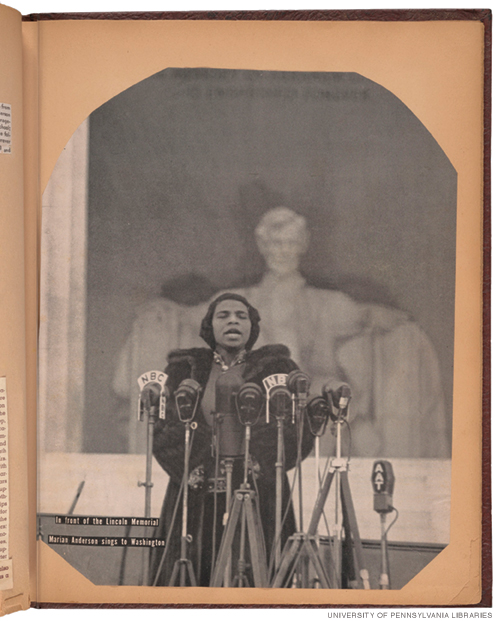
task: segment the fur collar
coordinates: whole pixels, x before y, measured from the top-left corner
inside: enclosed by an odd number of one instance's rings
[[[169,376],[168,384],[172,387],[177,387],[183,379],[191,377],[197,381],[204,387],[208,380],[213,359],[213,352],[208,348],[194,348],[182,350],[175,350],[168,355],[168,366],[166,370]],[[251,351],[246,354],[244,371],[243,376],[245,381],[249,381],[256,376],[267,375],[278,372],[288,372],[297,366],[290,359],[289,349],[285,345],[278,344],[274,345],[267,345]]]

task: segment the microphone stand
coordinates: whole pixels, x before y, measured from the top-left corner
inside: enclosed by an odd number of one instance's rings
[[[304,420],[304,416],[306,409],[306,393],[298,393],[294,398],[298,436],[297,453],[297,459],[296,464],[298,480],[299,526],[299,532],[304,533],[303,520],[303,501],[302,478],[302,444]],[[301,577],[301,585],[304,589],[308,587],[308,557],[303,554]]]
[[[187,533],[188,513],[188,492],[189,466],[191,442],[191,431],[197,430],[197,423],[193,421],[199,402],[202,390],[200,385],[194,379],[186,379],[181,382],[175,393],[175,405],[180,421],[184,423],[185,429],[184,451],[183,492],[180,558],[175,562],[169,582],[169,586],[175,586],[178,577],[180,586],[186,586],[186,573],[189,579],[190,586],[197,586],[192,562],[188,557],[188,544],[192,542],[192,535]]]
[[[390,589],[390,574],[388,560],[388,546],[387,541],[386,518],[386,513],[380,513],[381,535],[380,549],[381,551],[381,571],[379,585],[381,590],[386,590]]]
[[[153,444],[154,426],[158,417],[165,419],[166,397],[164,391],[164,387],[168,377],[166,374],[158,371],[151,371],[141,375],[136,382],[139,384],[140,390],[138,405],[138,420],[143,421],[145,412],[147,415],[146,465],[145,481],[138,481],[138,487],[145,487],[144,518],[151,518],[151,500],[153,483],[152,478]],[[148,585],[149,579],[149,549],[145,548],[142,560],[142,585]],[[153,402],[151,397],[154,393],[155,398]],[[147,526],[144,533],[147,535]]]
[[[315,457],[315,477],[318,487],[318,494],[320,494],[322,482],[320,475],[320,437],[324,434],[329,416],[329,411],[327,407],[327,402],[321,397],[316,397],[310,402],[313,406],[316,402],[318,406],[318,417],[315,418],[316,414],[313,413],[313,408],[310,413],[310,406],[307,407],[308,416],[308,420],[311,432],[314,437]],[[314,535],[317,550],[319,550],[320,540],[318,530],[317,530]],[[320,578],[317,576],[314,580],[314,588],[320,588]]]
[[[169,586],[174,586],[179,575],[179,586],[186,586],[186,570],[189,578],[190,586],[196,586],[196,580],[194,571],[191,560],[188,558],[187,549],[188,543],[192,543],[192,536],[187,533],[188,511],[188,489],[190,446],[191,431],[197,428],[197,422],[185,421],[185,428],[184,457],[183,485],[182,522],[181,545],[181,553],[180,557],[175,563],[169,583]]]
[[[241,588],[249,585],[245,572],[245,542],[246,526],[244,514],[242,511],[241,520],[239,552],[238,567],[238,573],[235,579],[237,586]],[[249,447],[250,443],[250,424],[247,424],[245,431],[245,449],[244,472],[244,479],[241,488],[244,490],[249,487],[248,482]]]
[[[335,424],[336,457],[335,462],[336,469],[335,474],[335,518],[333,546],[333,554],[335,573],[335,588],[342,588],[341,576],[342,564],[342,549],[343,509],[341,505],[341,472],[347,466],[346,461],[341,459],[341,434],[342,418],[338,412]]]
[[[348,479],[348,460],[341,455],[341,428],[347,413],[349,397],[332,395],[333,391],[327,391],[325,397],[330,409],[335,439],[335,455],[332,459],[323,481],[313,510],[308,532],[309,536],[315,536],[322,513],[334,479],[335,479],[335,519],[333,540],[333,568],[331,584],[331,588],[342,588],[342,556],[343,530],[345,530],[345,540],[353,545],[357,569],[364,589],[370,589],[369,573],[364,567],[364,555]],[[335,406],[334,401],[338,401],[338,407]]]
[[[226,475],[226,517],[223,525],[226,526],[230,514],[232,502],[232,476],[234,463],[234,459],[231,457],[224,458],[224,464]],[[232,567],[231,558],[229,558],[226,567],[224,579],[224,587],[231,587],[231,575]]]
[[[284,464],[283,460],[284,456],[284,417],[278,415],[277,420],[277,457],[275,465],[276,481],[275,510],[275,568],[278,570],[281,558],[281,539],[282,509],[283,481]]]
[[[156,419],[156,410],[155,406],[149,406],[148,411],[147,438],[146,463],[146,472],[145,481],[138,484],[145,487],[145,496],[144,515],[147,519],[151,517],[151,499],[153,483],[152,482],[152,469],[153,447],[153,436],[154,426]]]
[[[239,555],[237,567],[237,573],[233,579],[232,586],[243,587],[249,587],[249,581],[245,572],[247,565],[245,556],[246,548],[246,539],[248,539],[254,587],[267,588],[267,569],[266,552],[260,516],[257,504],[256,492],[251,489],[248,480],[248,468],[250,433],[250,424],[246,424],[245,434],[245,469],[244,480],[239,489],[235,490],[230,515],[226,525],[214,572],[210,584],[211,588],[223,586],[224,574],[232,553],[232,547],[239,521],[240,523]]]
[[[219,473],[220,461],[220,442],[222,416],[215,412],[212,413],[213,419],[213,456],[215,461],[214,482],[214,508],[216,507],[217,499],[217,481]],[[225,513],[223,517],[223,525],[225,528],[229,518],[233,496],[232,479],[234,466],[235,456],[227,456],[223,458],[226,477],[226,484]],[[226,588],[231,586],[231,558],[229,558],[224,573],[223,586]],[[212,553],[212,557],[211,576],[215,569],[215,562],[214,553]]]
[[[393,505],[392,498],[395,480],[392,465],[389,461],[383,460],[374,462],[371,479],[374,493],[373,508],[380,514],[381,534],[380,551],[381,549],[381,571],[379,583],[380,589],[385,590],[390,589],[390,571],[388,559],[388,547],[387,536],[388,532],[398,518],[398,512]],[[386,527],[386,515],[395,510],[396,516],[387,529]]]
[[[244,477],[239,489],[235,490],[230,513],[225,527],[217,560],[210,583],[210,587],[219,587],[223,585],[227,569],[230,565],[231,561],[236,530],[240,521],[239,556],[237,566],[237,573],[232,582],[232,586],[243,587],[248,587],[249,583],[246,573],[247,564],[245,556],[247,538],[254,586],[263,588],[268,587],[266,551],[256,492],[251,489],[248,480],[250,453],[251,426],[257,422],[262,409],[262,392],[255,384],[245,383],[239,391],[236,398],[238,414],[240,421],[245,427],[245,446]]]
[[[215,393],[215,413],[213,413],[214,447],[213,455],[215,459],[214,484],[214,523],[212,549],[212,576],[215,569],[216,525],[215,520],[217,516],[217,489],[218,479],[220,475],[221,461],[222,455],[225,473],[225,511],[222,517],[222,524],[225,529],[230,513],[233,496],[233,472],[235,465],[235,460],[242,457],[244,453],[243,444],[243,427],[238,419],[236,408],[236,395],[243,384],[242,371],[239,367],[234,367],[219,376],[216,382]],[[224,576],[224,587],[231,587],[231,556],[227,559],[227,564]]]
[[[271,585],[274,588],[288,587],[292,577],[296,575],[296,586],[303,588],[309,588],[309,564],[311,563],[316,577],[313,584],[320,585],[324,588],[330,588],[330,582],[321,558],[316,533],[304,533],[302,514],[303,509],[302,500],[302,486],[299,484],[299,509],[300,513],[299,526],[299,531],[289,537],[282,554],[280,563],[276,565],[276,574],[273,578]],[[296,391],[295,406],[295,419],[298,425],[298,452],[296,465],[297,476],[301,477],[301,457],[304,417],[306,406],[307,389],[303,391]],[[328,415],[326,406],[325,410],[324,427]],[[311,434],[316,435],[313,430],[310,424]],[[319,401],[325,403],[320,396]]]
[[[281,539],[282,523],[282,512],[283,480],[285,468],[284,457],[284,422],[287,416],[292,410],[293,401],[291,395],[286,386],[282,384],[278,384],[267,392],[267,406],[268,412],[273,408],[277,424],[277,456],[275,464],[276,483],[275,496],[275,521],[274,550],[274,565],[276,572],[280,566],[282,553]]]

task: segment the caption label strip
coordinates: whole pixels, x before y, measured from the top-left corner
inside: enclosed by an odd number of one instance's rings
[[[48,545],[75,545],[119,547],[165,547],[165,540],[153,537],[100,536],[96,535],[81,536],[65,534],[61,535],[49,534],[47,540]],[[98,516],[88,516],[56,515],[54,518],[56,524],[60,524],[70,526],[126,526],[149,527],[155,527],[159,526],[159,518],[153,518]]]
[[[11,106],[10,104],[0,103],[0,154],[8,154],[12,153],[12,117]]]
[[[8,448],[8,418],[6,377],[0,377],[0,590],[13,589],[13,583],[12,560],[9,556],[9,471]]]

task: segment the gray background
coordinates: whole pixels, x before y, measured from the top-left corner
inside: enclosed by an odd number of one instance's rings
[[[299,73],[190,69],[169,69],[150,77],[112,99],[90,115],[90,142],[87,300],[86,416],[84,426],[84,448],[88,451],[123,451],[127,444],[116,423],[121,405],[111,388],[116,357],[130,329],[136,306],[160,293],[166,281],[192,273],[208,278],[208,290],[256,283],[265,269],[252,233],[262,213],[282,203],[307,217],[313,239],[301,268],[309,283],[328,288],[339,288],[359,300],[381,302],[410,312],[431,338],[439,356],[448,411],[451,418],[455,264],[456,172],[436,142],[415,116],[388,90],[354,73]],[[196,301],[197,292],[172,289],[172,296],[186,302]]]

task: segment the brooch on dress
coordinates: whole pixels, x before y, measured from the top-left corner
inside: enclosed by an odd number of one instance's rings
[[[225,363],[223,359],[220,354],[213,350],[213,356],[214,360],[221,368],[223,372],[228,371],[230,368],[235,366],[244,362],[246,353],[244,349],[237,355],[229,365]]]

